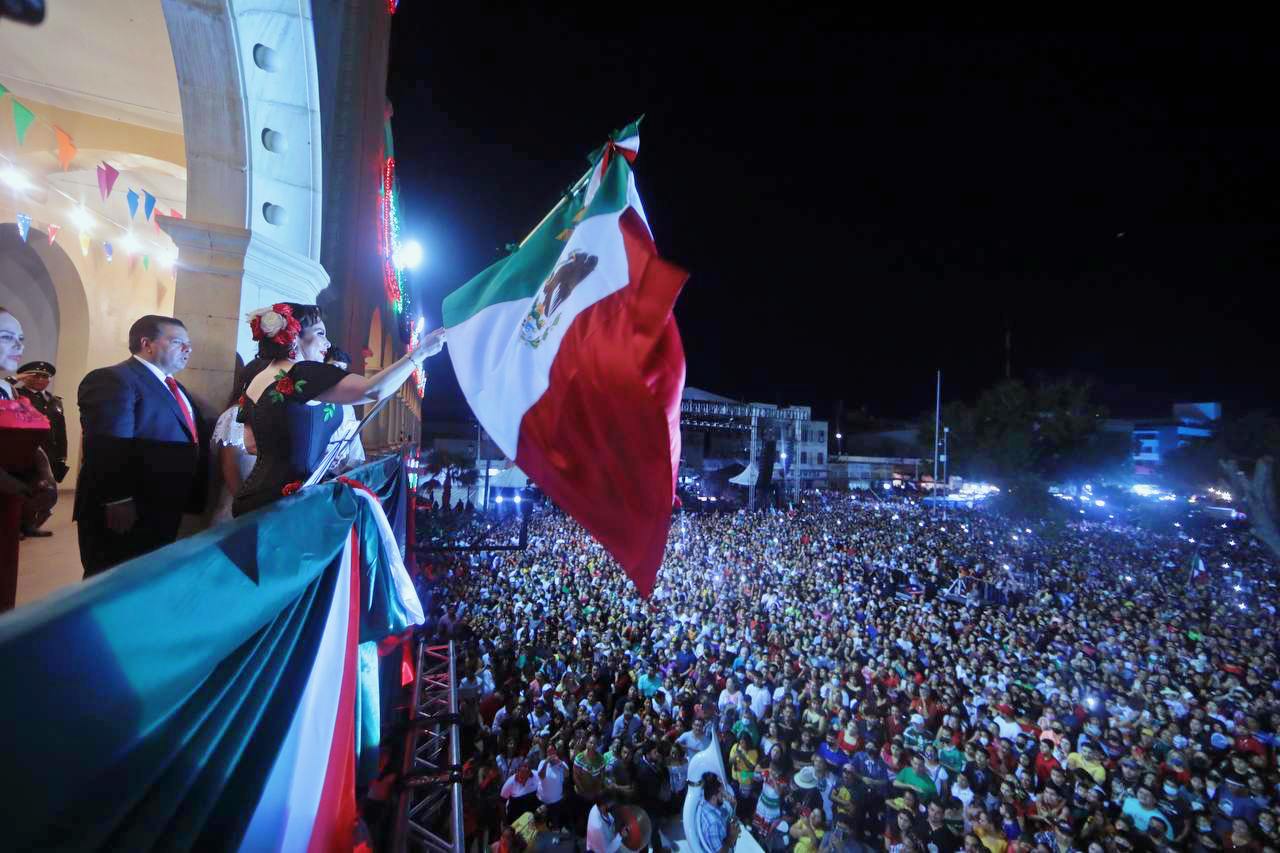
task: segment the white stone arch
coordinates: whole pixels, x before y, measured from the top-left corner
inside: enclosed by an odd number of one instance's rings
[[[60,329],[58,299],[55,288],[35,249],[34,242],[23,242],[13,222],[0,222],[0,303],[22,323],[26,344],[23,360],[56,360]],[[44,240],[44,236],[33,227],[28,234],[28,241]]]
[[[162,0],[178,77],[187,160],[187,219],[160,218],[161,225],[180,247],[174,313],[187,323],[197,348],[183,381],[209,408],[216,407],[231,392],[237,352],[247,362],[255,350],[242,319],[245,312],[260,305],[286,300],[313,304],[329,280],[319,262],[322,189],[320,115],[313,25],[309,0]]]

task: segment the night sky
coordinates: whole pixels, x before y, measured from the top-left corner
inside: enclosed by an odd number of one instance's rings
[[[610,131],[645,113],[636,178],[660,252],[692,273],[676,309],[687,352],[689,384],[738,398],[814,405],[815,417],[829,417],[835,400],[885,416],[908,417],[932,408],[934,369],[945,371],[944,398],[969,398],[1003,376],[1005,324],[1012,331],[1014,376],[1026,379],[1072,373],[1097,379],[1102,399],[1118,415],[1164,414],[1175,400],[1225,400],[1235,408],[1276,407],[1273,348],[1267,345],[1280,264],[1280,54],[1261,36],[920,35],[858,31],[835,18],[652,18],[623,23],[587,14],[551,19],[539,11],[404,2],[395,18],[390,83],[407,236],[423,242],[428,261],[414,277],[431,324],[439,324],[441,298],[497,258],[497,247],[521,239],[586,167],[584,158]],[[467,411],[443,357],[429,364],[428,418]]]

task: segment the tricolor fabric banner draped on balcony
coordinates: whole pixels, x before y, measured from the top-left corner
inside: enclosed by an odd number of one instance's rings
[[[398,457],[368,465],[350,476],[368,489],[339,483],[314,487],[270,507],[135,560],[66,592],[0,618],[0,707],[8,725],[0,753],[0,774],[8,788],[0,803],[7,849],[112,850],[352,850],[356,786],[376,763],[379,709],[377,679],[376,642],[423,621],[421,605],[400,559],[407,487]]]

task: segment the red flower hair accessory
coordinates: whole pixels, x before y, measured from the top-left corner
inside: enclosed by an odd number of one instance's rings
[[[296,340],[301,331],[300,322],[293,316],[292,309],[287,303],[277,303],[269,307],[257,309],[247,315],[254,342],[268,339],[280,345],[289,345]]]

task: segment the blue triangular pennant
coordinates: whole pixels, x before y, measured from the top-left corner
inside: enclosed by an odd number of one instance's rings
[[[131,187],[128,191],[126,196],[130,213],[130,218],[133,219],[136,215],[138,209],[140,196]]]
[[[157,199],[151,194],[144,190],[143,194],[144,198],[144,210],[145,218],[150,220],[155,208]]]
[[[16,216],[17,227],[23,242],[27,241],[30,226],[32,221],[30,216],[19,212]]]
[[[104,241],[103,246],[104,251],[107,262],[111,262],[113,258],[113,248],[111,243]]]

